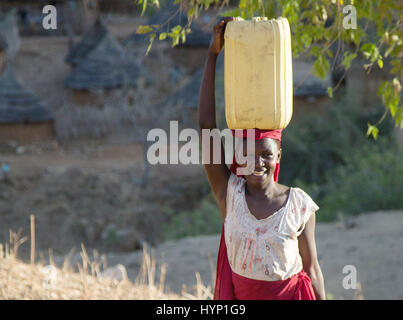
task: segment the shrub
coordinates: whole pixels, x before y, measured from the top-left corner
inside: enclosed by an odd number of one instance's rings
[[[360,110],[350,103],[347,97],[342,97],[339,102],[329,105],[326,116],[314,114],[310,114],[289,126],[284,132],[283,145],[283,154],[280,173],[280,183],[302,188],[320,205],[320,213],[317,221],[331,221],[336,219],[339,214],[352,215],[370,211],[397,209],[403,208],[403,198],[400,193],[403,188],[403,175],[402,148],[397,144],[394,135],[392,117],[387,117],[380,127],[380,136],[377,141],[365,136],[368,121],[374,124],[382,115],[382,108]]]
[[[371,145],[375,145],[378,143],[365,136],[368,121],[374,122],[374,119],[379,119],[381,116],[379,108],[366,110],[365,114],[359,110],[349,102],[348,98],[344,97],[338,102],[327,106],[328,110],[327,115],[310,114],[289,125],[284,131],[282,145],[283,153],[281,162],[280,179],[280,183],[288,185],[292,185],[296,180],[300,180],[310,184],[324,184],[328,171],[334,171],[336,167],[347,164],[346,157],[358,148]],[[380,127],[380,134],[393,142],[393,124],[389,115],[385,120]]]
[[[162,226],[165,239],[176,239],[188,236],[204,235],[209,234],[215,234],[219,233],[221,229],[222,219],[218,207],[212,194],[200,201],[200,204],[192,212],[184,211],[176,213],[171,209],[167,209],[165,213],[169,218],[169,222],[168,222]]]
[[[401,159],[403,158],[403,150],[401,147],[383,142],[378,144],[366,146],[356,150],[346,157],[346,165],[340,166],[333,171],[328,173],[326,183],[321,187],[323,192],[319,192],[317,185],[311,188],[313,196],[318,195],[318,204],[321,208],[321,212],[318,218],[321,221],[327,221],[334,220],[339,213],[350,215],[354,215],[365,212],[381,210],[391,210],[403,208],[403,199],[402,195],[403,185],[403,163]]]

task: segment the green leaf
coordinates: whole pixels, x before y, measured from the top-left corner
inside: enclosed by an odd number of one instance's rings
[[[155,6],[156,5],[157,8],[160,8],[159,0],[152,0],[152,2]]]
[[[379,53],[379,48],[373,44],[371,43],[367,43],[363,45],[360,50],[363,52],[364,57],[372,62],[374,62],[379,59],[382,58]]]
[[[378,59],[377,64],[378,62],[378,66],[380,67],[381,70],[383,67],[383,60],[382,59]]]
[[[378,135],[379,131],[377,127],[368,123],[367,137],[371,135],[372,135],[375,140],[376,140]]]
[[[151,34],[150,37],[150,42],[148,46],[146,51],[145,56],[147,56],[151,48],[156,35],[157,34]]]
[[[195,12],[195,8],[193,7],[191,8],[187,11],[187,17],[189,21],[190,19],[194,14]]]
[[[395,117],[397,110],[398,110],[397,105],[390,105],[390,108],[389,109],[392,116],[393,117]]]
[[[235,8],[235,9],[225,11],[221,13],[221,16],[226,17],[235,17],[240,16],[240,12],[239,8]]]
[[[142,25],[138,26],[138,27],[136,31],[137,34],[145,34],[153,31],[153,28],[151,26],[147,25]]]
[[[322,79],[326,78],[325,77],[325,71],[321,62],[320,59],[317,59],[314,64],[313,67],[313,71],[314,75]]]
[[[398,107],[400,108],[397,108],[395,116],[395,126],[398,127],[400,126],[400,129],[403,129],[403,109],[402,107]]]
[[[344,69],[349,69],[351,65],[351,62],[356,58],[357,54],[355,53],[351,53],[343,57],[342,65],[346,68]]]
[[[175,34],[179,34],[181,30],[182,27],[179,25],[176,26],[172,28],[171,27],[171,32]]]
[[[242,9],[246,9],[247,7],[247,5],[248,1],[246,0],[240,0],[239,3],[239,8]]]
[[[333,91],[332,87],[328,87],[327,89],[327,93],[330,98],[333,98]]]
[[[313,46],[310,51],[310,52],[313,56],[318,57],[321,55],[322,49],[318,46]]]
[[[314,63],[312,68],[314,75],[322,79],[325,79],[326,76],[326,72],[329,68],[329,63],[324,56],[319,56],[317,60]]]
[[[165,40],[167,36],[167,33],[165,32],[163,32],[159,34],[159,40]]]
[[[386,56],[387,58],[394,49],[396,45],[396,43],[394,43],[386,50],[385,54],[385,58]]]
[[[358,30],[350,29],[349,32],[350,37],[351,41],[353,41],[355,45],[358,45],[359,43],[360,38],[361,40],[361,34]]]
[[[143,3],[141,15],[142,17],[146,9],[147,5],[147,0],[143,0]]]
[[[367,43],[363,45],[362,45],[360,49],[361,52],[363,52],[363,54],[368,60],[371,57],[375,49],[375,45],[371,43]]]
[[[301,36],[301,40],[304,45],[305,49],[306,48],[310,47],[312,41],[312,37],[305,33]]]
[[[383,92],[388,84],[387,80],[386,82],[385,80],[380,86],[378,89],[378,96],[382,95]]]
[[[171,36],[172,40],[172,47],[174,47],[179,44],[179,40],[180,38],[179,34],[174,34]]]
[[[181,34],[181,39],[182,43],[185,43],[186,41],[186,34],[185,29],[183,29],[180,34]]]

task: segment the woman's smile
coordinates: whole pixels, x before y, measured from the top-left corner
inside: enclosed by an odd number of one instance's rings
[[[254,176],[260,178],[266,177],[267,175],[267,171],[269,170],[265,169],[263,170],[256,170],[251,174]]]

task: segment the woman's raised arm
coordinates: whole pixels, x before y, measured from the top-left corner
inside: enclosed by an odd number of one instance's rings
[[[200,92],[198,111],[199,125],[201,133],[203,129],[207,129],[211,130],[216,129],[215,85],[215,71],[217,58],[224,44],[224,35],[226,24],[234,18],[228,17],[223,19],[214,26],[213,36],[208,50],[203,79]],[[230,172],[225,163],[224,150],[220,139],[221,162],[217,164],[213,164],[214,140],[213,136],[209,135],[208,141],[202,141],[202,145],[209,143],[209,148],[203,148],[203,156],[209,153],[205,159],[209,159],[209,163],[204,165],[209,181],[219,206],[222,217],[225,218],[226,206],[225,207],[227,185],[230,174]]]

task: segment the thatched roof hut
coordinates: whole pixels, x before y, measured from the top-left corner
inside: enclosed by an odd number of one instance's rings
[[[118,41],[113,38],[108,34],[104,37],[92,51],[80,61],[76,67],[67,78],[65,82],[66,86],[77,90],[110,89],[125,86],[135,86],[137,78],[139,74],[139,67],[137,63],[128,57],[125,50]]]
[[[13,140],[21,142],[29,142],[48,139],[52,137],[53,133],[53,128],[52,124],[53,116],[51,112],[42,104],[36,96],[29,91],[25,89],[17,79],[11,66],[7,65],[4,71],[0,76],[0,141],[4,141]]]
[[[204,67],[195,72],[189,81],[179,88],[172,94],[162,103],[165,105],[170,105],[181,106],[186,108],[197,109],[198,105],[200,89],[203,77],[204,71]],[[224,68],[224,58],[223,54],[220,54],[217,60],[216,67],[216,92],[223,91],[223,83],[221,84],[218,83],[223,76]],[[217,100],[220,99],[220,93],[218,96],[216,95]]]
[[[200,89],[203,80],[204,68],[200,68],[194,73],[188,81],[176,90],[156,107],[162,108],[160,107],[178,109],[181,111],[182,121],[187,125],[196,125],[197,111],[199,99]],[[216,80],[215,93],[217,105],[224,105],[224,58],[223,54],[220,54],[217,60],[216,67]]]
[[[17,52],[20,46],[20,41],[18,29],[17,20],[14,14],[10,13],[4,14],[0,13],[0,38],[2,38],[2,41],[5,42],[6,46],[2,45],[4,50],[5,48],[6,50],[8,60],[13,58]]]
[[[0,34],[0,50],[1,52],[5,52],[8,48],[8,45],[4,37]]]
[[[197,108],[199,99],[199,93],[203,75],[203,69],[199,69],[187,83],[177,90],[165,100],[164,104],[167,105],[181,106],[185,108]]]
[[[4,71],[0,76],[0,123],[29,123],[47,121],[53,118],[49,110],[42,105],[37,97],[29,91],[23,87],[17,79],[11,66],[7,65]]]
[[[72,65],[77,65],[80,61],[84,60],[87,55],[98,46],[98,45],[108,34],[108,30],[100,19],[97,19],[94,25],[70,51],[65,60],[68,63]]]
[[[332,86],[331,76],[330,73],[326,73],[326,77],[323,80],[313,75],[312,70],[313,65],[311,61],[293,60],[293,119],[301,119],[300,115],[311,113],[326,113],[326,105],[332,102],[328,95],[327,88]]]

